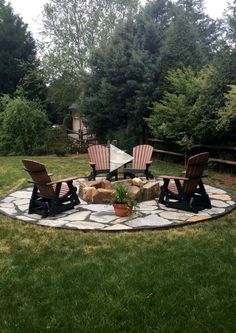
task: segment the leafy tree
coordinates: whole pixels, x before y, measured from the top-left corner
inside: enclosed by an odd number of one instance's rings
[[[222,81],[216,68],[212,66],[207,66],[196,74],[189,68],[185,68],[172,71],[168,74],[167,79],[169,82],[169,89],[165,94],[161,101],[154,103],[151,115],[146,120],[154,136],[163,139],[169,139],[173,141],[189,140],[193,142],[212,142],[218,139],[220,133],[217,129],[217,125],[219,121],[221,111],[225,104],[225,98],[224,94],[227,90],[227,85]]]
[[[193,125],[195,118],[193,117],[192,108],[196,101],[200,88],[201,83],[190,67],[186,68],[178,69],[174,71],[170,71],[167,77],[169,84],[169,91],[166,92],[162,100],[153,104],[152,113],[146,120],[154,136],[163,139],[169,139],[172,141],[176,141],[180,140],[185,136],[191,139],[192,135]]]
[[[228,6],[226,10],[225,11],[224,15],[226,19],[227,23],[227,36],[232,46],[235,48],[236,44],[236,0],[234,0],[230,3],[228,3]]]
[[[24,76],[20,81],[16,89],[16,91],[14,95],[18,96],[22,96],[29,100],[34,101],[36,101],[41,104],[42,107],[47,109],[48,107],[47,99],[48,89],[46,85],[45,80],[42,69],[40,69],[38,61],[34,61],[31,65]]]
[[[159,95],[160,98],[163,92],[166,88],[165,78],[169,70],[178,68],[184,66],[191,66],[194,71],[198,71],[205,65],[211,62],[215,53],[219,38],[219,27],[216,22],[204,14],[204,0],[177,0],[177,6],[173,7],[174,11],[173,19],[171,21],[165,38],[159,65],[162,69],[161,78],[160,76],[161,85]]]
[[[49,115],[50,120],[55,123],[61,123],[68,112],[68,108],[73,102],[77,102],[78,105],[80,101],[81,91],[81,85],[79,81],[75,78],[68,74],[64,73],[64,74],[52,81],[49,86],[48,89],[47,101],[51,107]]]
[[[114,28],[114,25],[120,20],[122,20],[132,12],[137,10],[138,0],[70,0],[66,1],[62,0],[49,0],[44,7],[43,18],[44,27],[42,32],[43,44],[44,65],[48,74],[51,78],[55,78],[64,73],[68,73],[76,77],[80,77],[88,68],[88,59],[95,47],[102,44],[106,44],[107,39]]]
[[[203,1],[198,0],[180,1],[177,5],[167,0],[151,1],[135,16],[119,24],[105,47],[97,49],[93,54],[90,67],[91,71],[87,77],[83,107],[93,129],[101,138],[105,139],[107,132],[109,138],[115,135],[126,137],[136,137],[136,141],[145,136],[147,130],[143,119],[149,116],[152,103],[161,99],[168,88],[169,82],[166,78],[169,70],[191,66],[194,75],[212,59],[215,51],[214,44],[218,37],[217,28],[212,20],[202,12]],[[179,99],[172,104],[180,103],[179,107],[184,109],[188,101]]]
[[[230,85],[231,84],[236,84],[236,0],[234,0],[230,3],[228,3],[228,7],[226,9],[224,13],[224,33],[225,31],[224,40],[224,46],[223,50],[220,50],[219,55],[221,58],[221,66],[227,73]]]
[[[35,58],[35,44],[31,34],[27,30],[27,26],[18,15],[15,15],[10,5],[6,4],[4,0],[0,0],[0,94],[13,93],[23,77],[24,77]]]
[[[227,100],[225,107],[223,107],[219,114],[220,116],[218,123],[218,130],[219,130],[224,133],[227,132],[235,133],[236,127],[236,85],[231,85],[230,90],[226,95],[226,102]]]
[[[0,152],[3,154],[17,154],[30,155],[40,147],[44,146],[48,148],[50,131],[50,124],[46,115],[36,103],[19,97],[13,98],[7,96],[2,98],[2,105],[4,106],[4,110],[0,114]]]

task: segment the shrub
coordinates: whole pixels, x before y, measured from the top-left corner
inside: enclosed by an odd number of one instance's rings
[[[17,97],[15,98],[8,98],[5,108],[0,114],[0,151],[2,154],[31,155],[36,150],[40,150],[42,146],[45,151],[49,147],[49,143],[52,142],[52,133],[49,121],[45,112],[40,109],[39,105],[35,102],[30,101],[22,97]]]

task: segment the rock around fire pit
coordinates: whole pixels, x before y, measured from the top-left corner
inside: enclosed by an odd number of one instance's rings
[[[92,181],[80,183],[79,188],[79,196],[85,201],[89,203],[102,204],[111,203],[113,194],[115,189],[116,185],[121,183],[126,185],[129,189],[129,195],[130,199],[136,200],[138,202],[151,200],[158,197],[160,190],[159,183],[154,180],[143,180],[139,178],[134,178],[132,179],[128,179],[111,182],[107,180],[102,180]]]

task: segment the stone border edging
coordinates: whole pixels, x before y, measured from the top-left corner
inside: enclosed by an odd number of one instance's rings
[[[32,214],[27,214],[29,199],[31,195],[32,188],[27,188],[10,193],[3,198],[0,198],[0,213],[23,222],[35,225],[51,227],[70,230],[110,232],[152,230],[161,230],[180,227],[197,223],[209,221],[213,219],[219,218],[230,212],[236,208],[236,197],[231,194],[226,190],[206,185],[207,192],[208,192],[212,202],[212,210],[206,209],[201,211],[197,214],[166,207],[158,203],[154,200],[146,201],[140,203],[131,217],[125,218],[120,218],[115,216],[112,205],[90,204],[83,202],[72,210],[64,212],[53,217],[42,219],[40,215]]]

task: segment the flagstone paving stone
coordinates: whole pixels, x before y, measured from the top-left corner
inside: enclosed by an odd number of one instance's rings
[[[184,221],[188,219],[188,217],[190,217],[194,215],[192,214],[184,214],[176,212],[171,212],[168,211],[160,213],[160,216],[164,218],[169,220],[173,220]]]
[[[74,213],[64,217],[65,220],[67,220],[67,219],[71,221],[82,221],[88,218],[88,216],[92,213],[89,211],[81,211]]]
[[[108,231],[118,231],[125,230],[123,231],[128,230],[132,230],[132,228],[123,224],[117,224],[104,228],[104,232],[105,230]]]
[[[118,217],[113,213],[115,212],[107,212],[101,211],[103,212],[96,212],[91,214],[90,216],[90,220],[93,221],[103,223],[108,223],[116,219]]]
[[[127,225],[133,228],[142,227],[155,227],[160,226],[158,227],[165,226],[173,223],[170,221],[161,217],[160,217],[157,215],[151,215],[135,219],[125,223]]]
[[[211,200],[212,207],[213,206],[220,208],[223,208],[228,206],[227,202],[222,201],[218,200]]]
[[[193,216],[187,219],[187,222],[195,222],[202,221],[208,219],[209,219],[209,215],[195,215],[197,216]]]
[[[231,196],[227,194],[211,194],[208,196],[212,199],[227,201],[227,200],[231,200]]]
[[[158,204],[156,200],[151,200],[139,203],[135,208],[132,216],[126,217],[117,217],[114,212],[113,206],[104,204],[88,204],[82,200],[80,204],[73,209],[64,212],[53,217],[49,217],[42,219],[40,215],[34,214],[28,214],[28,208],[29,200],[31,196],[32,188],[28,188],[16,191],[1,199],[0,200],[0,213],[13,217],[26,223],[30,223],[36,225],[77,230],[89,231],[93,230],[98,231],[110,232],[115,231],[128,231],[144,229],[165,228],[173,227],[195,222],[206,221],[210,219],[229,212],[236,207],[236,199],[225,190],[206,185],[206,189],[211,199],[212,208],[200,211],[198,214],[177,209],[169,208],[162,204]],[[79,183],[84,181],[84,179],[79,179]]]

